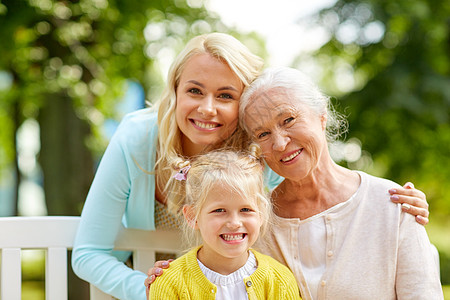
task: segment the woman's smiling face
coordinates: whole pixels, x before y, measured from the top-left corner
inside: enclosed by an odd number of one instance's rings
[[[260,146],[263,152],[264,158],[271,169],[283,177],[296,181],[306,177],[319,163],[323,148],[328,146],[325,135],[326,118],[318,115],[310,108],[307,105],[303,104],[290,93],[287,93],[281,89],[276,88],[265,92],[261,93],[252,98],[246,108],[244,116],[244,121],[249,132],[252,137]]]
[[[232,72],[228,65],[208,54],[197,54],[190,58],[187,62],[181,74],[176,92],[177,96],[176,117],[177,124],[182,133],[182,144],[185,154],[195,154],[201,152],[205,147],[219,145],[230,136],[236,130],[238,123],[238,114],[239,100],[243,90],[243,84],[236,74]]]

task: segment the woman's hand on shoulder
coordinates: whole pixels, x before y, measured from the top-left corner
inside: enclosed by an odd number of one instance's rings
[[[411,214],[415,216],[418,223],[425,225],[429,222],[429,206],[426,199],[426,195],[421,191],[415,188],[411,182],[408,182],[401,188],[390,189],[389,192],[391,196],[390,199],[395,203],[402,203],[402,210]]]
[[[156,277],[162,275],[163,273],[163,269],[165,269],[169,268],[170,264],[173,260],[174,259],[170,259],[166,261],[157,261],[152,268],[149,269],[147,273],[148,277],[145,279],[144,284],[146,288],[146,294],[148,300],[150,286],[156,279]]]

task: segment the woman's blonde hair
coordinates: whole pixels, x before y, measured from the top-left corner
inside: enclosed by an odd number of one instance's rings
[[[221,33],[211,33],[198,36],[191,39],[175,59],[170,68],[168,73],[167,84],[159,101],[155,103],[154,110],[158,110],[158,123],[159,127],[158,136],[158,157],[155,168],[158,186],[166,191],[171,189],[169,178],[173,170],[173,166],[177,165],[183,157],[183,153],[181,143],[181,132],[178,127],[175,116],[176,100],[176,92],[181,75],[187,62],[192,56],[206,53],[227,64],[243,83],[246,88],[261,72],[263,65],[263,60],[259,57],[251,53],[250,50],[235,38],[227,34]],[[244,130],[238,125],[236,131],[219,146],[228,147],[239,150],[248,146],[248,137]],[[211,149],[215,146],[219,145],[211,145]]]
[[[168,199],[172,206],[176,211],[181,212],[183,206],[188,205],[191,207],[192,219],[196,220],[205,203],[210,192],[219,185],[223,186],[244,198],[251,200],[258,212],[262,222],[261,234],[263,234],[271,217],[272,209],[270,199],[264,187],[263,170],[263,164],[260,158],[260,148],[255,144],[251,144],[250,151],[214,150],[193,159],[192,162],[185,161],[180,164],[180,168],[188,167],[189,169],[184,180],[170,179],[174,181],[173,189],[168,192]],[[189,226],[189,221],[186,220],[187,224],[184,226],[184,230],[186,241],[192,246],[201,244],[201,236]]]

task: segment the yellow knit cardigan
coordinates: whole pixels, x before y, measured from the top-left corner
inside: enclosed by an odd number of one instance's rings
[[[185,300],[189,299],[202,300],[214,299],[218,288],[206,278],[199,266],[197,260],[197,253],[201,246],[191,250],[171,263],[169,268],[163,271],[163,275],[159,277],[150,287],[149,299],[154,300],[178,299]],[[248,277],[244,278],[244,282],[247,292],[249,300],[272,299],[301,299],[298,286],[292,273],[288,268],[269,256],[265,255],[253,250],[250,250],[254,253],[258,267],[254,273]]]

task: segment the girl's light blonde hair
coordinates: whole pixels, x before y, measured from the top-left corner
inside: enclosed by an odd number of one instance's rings
[[[180,168],[190,164],[190,168],[186,176],[186,180],[174,180],[173,189],[169,191],[168,197],[169,201],[173,202],[173,208],[180,212],[183,205],[189,205],[193,214],[192,218],[196,220],[210,192],[219,185],[226,187],[244,198],[250,199],[254,205],[262,221],[261,234],[264,234],[268,223],[271,218],[272,209],[270,200],[264,186],[263,171],[263,164],[259,156],[261,152],[257,145],[251,144],[250,151],[214,150],[193,159],[192,162],[186,161],[181,163]],[[201,244],[201,238],[197,231],[192,230],[192,227],[187,224],[184,226],[185,240],[192,246]]]
[[[263,66],[263,60],[259,57],[251,53],[250,50],[235,38],[227,34],[221,33],[211,33],[198,36],[190,40],[182,51],[176,58],[169,69],[167,83],[161,98],[152,108],[158,111],[158,122],[159,126],[158,135],[158,145],[157,158],[155,169],[157,180],[157,185],[166,192],[171,189],[170,175],[173,171],[173,167],[179,163],[184,155],[182,150],[181,141],[181,132],[178,127],[175,116],[176,100],[176,92],[181,75],[188,60],[193,56],[199,54],[209,54],[228,65],[246,87],[260,74]],[[211,145],[210,149],[205,149],[205,151],[220,147],[229,147],[236,150],[245,149],[248,145],[248,137],[244,130],[238,125],[237,129],[231,136],[224,140],[223,145]]]

